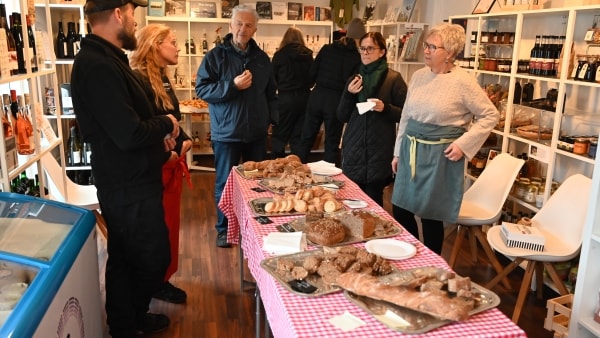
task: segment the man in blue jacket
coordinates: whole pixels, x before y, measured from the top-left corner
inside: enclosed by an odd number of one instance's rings
[[[147,0],[87,0],[84,10],[93,32],[82,40],[81,49],[74,61],[71,80],[73,103],[77,119],[83,139],[91,144],[93,156],[91,165],[101,209],[107,225],[108,236],[107,241],[108,258],[106,266],[106,309],[108,325],[112,338],[132,338],[139,334],[158,332],[167,328],[170,321],[166,315],[148,313],[151,297],[163,285],[165,273],[170,261],[170,247],[162,202],[162,166],[170,154],[164,150],[173,148],[179,131],[179,124],[173,115],[157,115],[142,86],[130,68],[127,56],[122,49],[134,50],[137,44],[135,33],[137,24],[134,17],[134,11],[137,6],[147,7]]]
[[[255,9],[247,5],[238,5],[233,10],[230,25],[230,33],[225,36],[222,44],[215,47],[205,55],[197,72],[196,93],[198,97],[209,103],[212,148],[213,150],[216,174],[215,189],[215,201],[217,205],[232,167],[237,165],[242,161],[263,161],[266,156],[266,143],[268,126],[277,116],[276,86],[270,60],[267,54],[259,48],[253,37],[256,31],[259,17]],[[217,247],[231,247],[227,241],[228,220],[217,206],[217,238],[216,243]]]

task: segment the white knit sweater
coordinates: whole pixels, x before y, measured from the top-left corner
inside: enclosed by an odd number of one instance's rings
[[[492,128],[498,123],[499,113],[475,78],[460,67],[454,67],[451,72],[443,74],[434,74],[428,66],[418,70],[412,75],[408,88],[408,92],[400,121],[395,145],[394,156],[398,157],[400,147],[408,120],[412,119],[416,121],[442,126],[451,126],[462,127],[469,130],[454,142],[463,152],[469,161],[475,155],[487,138]]]

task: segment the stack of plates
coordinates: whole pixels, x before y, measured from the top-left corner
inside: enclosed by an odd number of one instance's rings
[[[413,257],[416,253],[416,247],[409,243],[403,241],[387,238],[382,239],[377,239],[366,242],[365,247],[368,252],[375,254],[387,259],[394,260],[400,260],[407,259]]]

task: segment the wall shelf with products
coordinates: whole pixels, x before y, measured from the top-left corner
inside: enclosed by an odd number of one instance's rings
[[[423,35],[430,25],[423,23],[401,22],[378,23],[372,22],[367,22],[366,28],[367,32],[376,31],[381,33],[386,40],[388,64],[395,70],[401,73],[407,83],[413,71],[419,68],[423,67],[423,50],[421,43],[423,40]]]
[[[51,152],[57,152],[61,162],[64,155],[62,148],[62,138],[58,137],[53,133],[47,134],[47,120],[43,118],[43,105],[45,101],[43,88],[51,88],[58,91],[58,83],[53,65],[41,62],[38,52],[40,40],[33,32],[33,28],[49,29],[44,21],[36,20],[31,27],[30,36],[26,24],[22,25],[23,46],[17,45],[17,55],[20,47],[23,57],[24,68],[21,74],[11,76],[8,69],[3,69],[0,79],[0,92],[5,95],[14,90],[13,97],[9,99],[9,95],[3,96],[3,101],[6,115],[2,116],[6,122],[1,130],[2,147],[0,147],[0,182],[2,191],[24,192],[16,190],[12,183],[26,177],[31,181],[35,174],[39,179],[39,187],[47,186],[44,175],[39,175],[42,171],[41,158]],[[26,23],[28,9],[27,2],[19,1],[18,2],[2,4],[6,9],[6,13],[18,13],[21,23]],[[47,16],[49,12],[48,7],[43,7],[35,13],[37,19],[41,16]],[[48,197],[43,189],[38,190],[31,189],[26,193]],[[54,182],[58,185],[67,184],[63,177],[63,182]],[[26,125],[26,129],[21,129],[21,125]],[[43,5],[49,6],[46,0]],[[6,105],[10,101],[13,106]]]
[[[576,56],[589,53],[589,46],[585,38],[600,13],[600,6],[594,5],[483,14],[451,17],[451,21],[463,25],[471,37],[475,31],[476,39],[467,39],[465,60],[470,58],[472,62],[462,62],[461,66],[469,69],[482,85],[497,84],[504,88],[504,101],[499,103],[499,109],[503,115],[502,123],[493,132],[497,140],[496,147],[503,152],[526,155],[530,160],[526,163],[533,166],[533,175],[542,179],[540,204],[532,203],[516,196],[509,197],[509,202],[517,209],[535,213],[556,187],[568,177],[579,172],[598,181],[599,169],[595,162],[598,135],[600,131],[600,113],[596,109],[600,102],[600,78],[587,81],[573,78],[573,68],[578,64]],[[600,324],[592,321],[592,303],[596,304],[599,288],[600,269],[592,263],[593,252],[597,256],[600,249],[600,243],[591,236],[584,237],[584,249],[581,254],[574,302],[570,336],[579,337],[600,337]],[[485,67],[486,48],[480,37],[486,32],[510,32],[515,38],[509,55],[502,55],[501,60],[510,59],[508,72]],[[599,234],[598,225],[590,224],[585,231],[589,234]],[[546,45],[536,47],[536,36],[546,36]],[[595,198],[598,192],[596,181],[596,189],[589,210],[595,210]]]

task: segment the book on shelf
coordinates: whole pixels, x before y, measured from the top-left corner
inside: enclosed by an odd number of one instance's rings
[[[239,4],[239,0],[235,0],[229,1],[225,0],[221,1],[222,8],[221,17],[224,18],[231,18],[232,13],[232,9]]]
[[[148,15],[151,16],[165,16],[165,0],[150,0],[148,4]]]
[[[363,14],[363,18],[362,19],[363,23],[367,23],[368,21],[372,21],[374,18],[374,13],[376,5],[376,1],[367,1]]]
[[[262,19],[266,19],[271,20],[273,19],[272,4],[271,2],[267,2],[259,1],[257,2],[256,3],[256,10],[261,20]]]
[[[318,7],[319,13],[319,17],[318,21],[331,21],[331,8],[329,7]]]
[[[303,8],[303,20],[306,21],[315,21],[315,6],[309,5],[305,5]]]
[[[185,0],[167,0],[169,1],[165,1],[165,15],[168,16],[187,16],[187,1]]]
[[[275,20],[287,20],[287,3],[285,2],[273,2],[271,3],[272,11],[272,19]]]
[[[217,12],[216,7],[216,3],[214,2],[196,1],[192,0],[190,3],[190,16],[198,18],[216,18]]]
[[[302,20],[303,17],[302,12],[303,7],[302,3],[288,2],[288,20]]]

